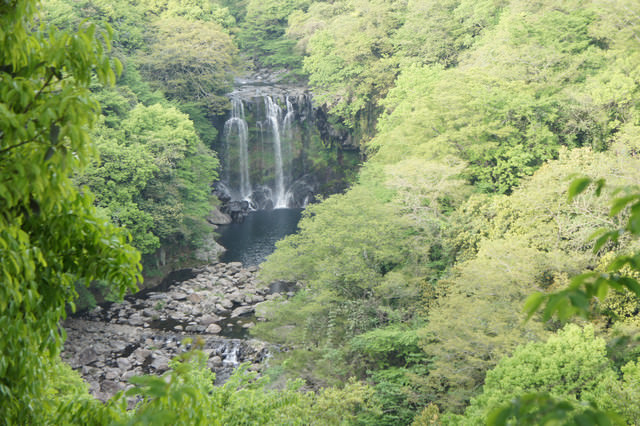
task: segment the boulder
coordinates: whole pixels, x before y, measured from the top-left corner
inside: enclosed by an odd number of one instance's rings
[[[108,380],[104,380],[101,384],[100,388],[102,392],[103,393],[107,395],[113,395],[120,391],[124,389],[124,384],[121,383],[117,381]]]
[[[121,373],[120,369],[114,368],[107,368],[105,371],[105,379],[108,380],[114,380],[120,377]]]
[[[232,311],[231,316],[231,318],[233,318],[244,315],[249,313],[254,312],[254,306],[240,306]]]
[[[195,258],[203,262],[209,263],[216,262],[219,258],[226,250],[225,248],[215,241],[214,233],[209,233],[203,237],[201,246],[196,250],[194,254]]]
[[[175,300],[179,301],[183,300],[186,300],[188,296],[184,293],[180,292],[175,292],[177,293],[174,293],[170,296]]]
[[[92,347],[88,347],[78,353],[72,363],[72,368],[76,368],[87,365],[94,362],[98,359],[98,354]]]
[[[221,332],[222,328],[218,325],[214,323],[208,325],[205,331],[206,333],[213,334],[217,334]]]
[[[193,293],[188,296],[188,301],[195,304],[201,302],[203,298],[202,295],[201,295],[197,293]]]
[[[220,321],[221,318],[216,315],[210,314],[206,314],[201,317],[199,321],[201,325],[207,326],[216,322]]]
[[[151,351],[148,349],[144,349],[146,348],[139,347],[132,354],[135,359],[138,363],[142,363],[151,355]]]
[[[155,355],[155,358],[151,364],[151,367],[155,369],[158,372],[163,372],[169,369],[169,358],[163,355]]]
[[[210,212],[206,219],[210,223],[214,225],[226,225],[232,223],[231,216],[221,211],[216,207]]]
[[[127,358],[118,358],[116,361],[119,369],[125,371],[130,369],[132,365],[131,366],[131,361]]]
[[[143,318],[141,318],[140,314],[137,313],[128,318],[127,323],[132,326],[140,326],[145,323],[144,322]]]

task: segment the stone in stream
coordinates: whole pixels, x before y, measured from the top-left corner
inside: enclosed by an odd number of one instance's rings
[[[141,364],[150,356],[152,352],[150,350],[140,347],[134,351],[132,355],[134,356],[137,362],[137,363]]]
[[[172,296],[173,299],[179,301],[187,299],[188,296],[184,293],[173,293]]]
[[[213,323],[209,325],[208,325],[205,331],[206,333],[213,334],[217,334],[221,332],[221,330],[222,330],[220,326],[214,323]]]
[[[151,364],[151,368],[152,367],[158,372],[163,372],[169,369],[169,358],[165,356],[160,355],[155,358]]]
[[[110,380],[114,380],[120,377],[120,370],[119,370],[116,368],[107,368],[105,371],[105,379]]]
[[[118,358],[116,361],[119,369],[125,371],[131,368],[131,361],[127,358]]]
[[[203,298],[202,295],[195,293],[193,293],[188,296],[188,298],[189,302],[194,303],[199,303],[201,302]]]
[[[241,316],[255,311],[253,306],[242,306],[233,310],[233,311],[230,317],[233,318]]]
[[[92,347],[88,347],[81,352],[76,356],[71,364],[72,368],[76,368],[90,364],[94,362],[98,359],[98,355]]]
[[[216,315],[210,314],[205,314],[207,315],[203,315],[200,319],[200,324],[207,326],[213,323],[215,323],[221,320],[221,318]]]

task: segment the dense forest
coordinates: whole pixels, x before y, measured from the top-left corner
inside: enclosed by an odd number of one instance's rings
[[[0,424],[365,424],[369,425],[508,424],[640,424],[640,283],[640,156],[640,3],[635,0],[243,0],[11,0],[0,3],[0,362]],[[358,144],[361,161],[347,189],[307,207],[298,232],[281,241],[259,271],[261,282],[297,282],[302,288],[292,297],[267,303],[267,320],[251,330],[252,336],[287,349],[275,352],[262,376],[241,368],[222,386],[216,386],[198,345],[171,361],[171,370],[161,377],[131,377],[132,388],[103,403],[91,396],[80,375],[59,359],[65,336],[59,321],[76,307],[121,298],[146,279],[192,260],[190,256],[214,232],[206,217],[218,203],[210,188],[220,175],[220,155],[216,151],[220,117],[232,108],[228,98],[236,77],[256,69],[279,70],[282,81],[308,86],[333,126]],[[318,159],[318,167],[347,165]]]

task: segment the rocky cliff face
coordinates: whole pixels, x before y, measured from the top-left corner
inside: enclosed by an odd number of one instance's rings
[[[236,78],[236,88],[229,96],[233,107],[225,119],[216,149],[220,154],[223,166],[221,181],[216,186],[216,194],[224,203],[222,210],[235,218],[248,209],[294,208],[305,207],[318,194],[326,195],[343,190],[346,186],[345,178],[358,162],[358,150],[354,145],[349,131],[332,125],[323,109],[314,104],[312,94],[304,87],[278,83],[278,75],[266,72],[259,72],[245,78]]]

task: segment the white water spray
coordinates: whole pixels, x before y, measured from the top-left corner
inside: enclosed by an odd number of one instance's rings
[[[232,98],[232,116],[225,122],[224,129],[224,135],[227,146],[227,151],[229,151],[229,146],[234,142],[234,135],[237,135],[238,151],[238,157],[240,180],[240,186],[239,190],[241,198],[245,199],[249,197],[252,193],[249,171],[248,129],[248,125],[245,118],[244,107],[242,100],[236,98]]]

